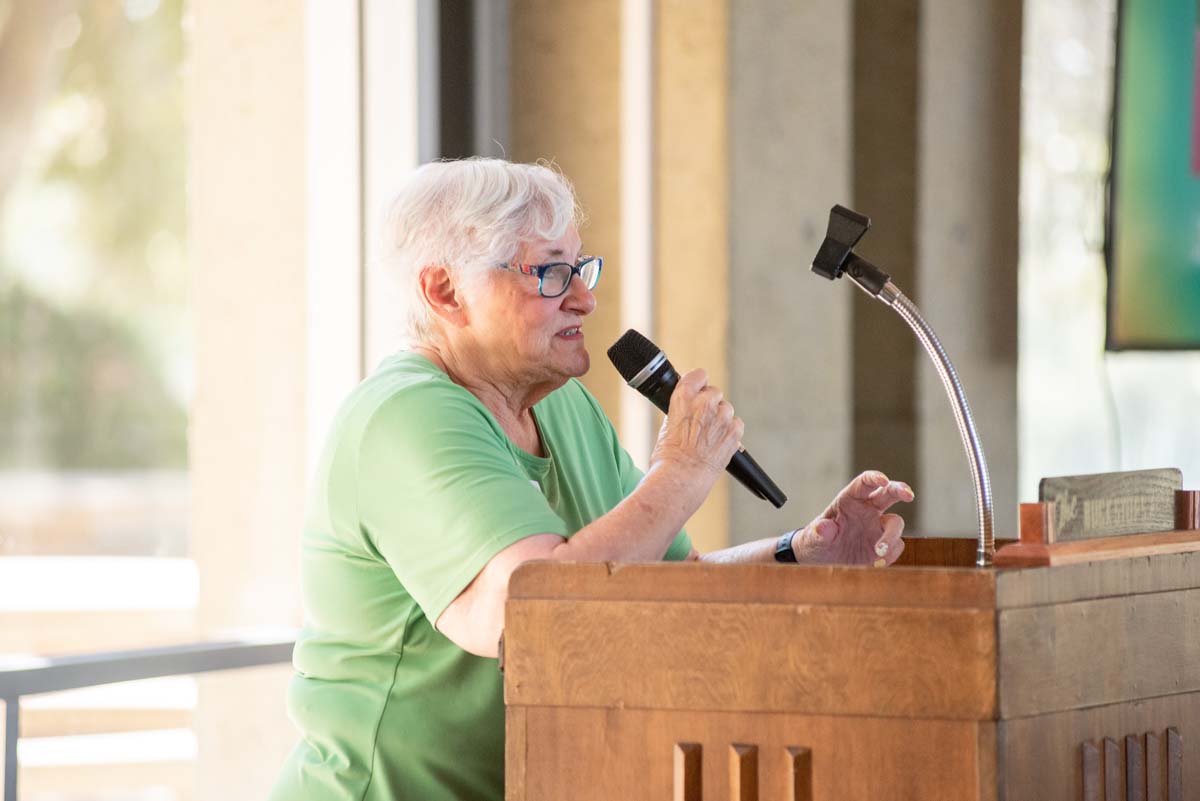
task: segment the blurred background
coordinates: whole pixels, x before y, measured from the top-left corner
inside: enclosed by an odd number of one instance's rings
[[[393,324],[399,299],[376,261],[378,225],[388,195],[418,163],[473,154],[555,162],[574,182],[588,217],[584,247],[607,258],[588,338],[593,368],[585,380],[643,463],[657,427],[649,405],[623,386],[602,352],[628,326],[647,332],[680,367],[706,366],[747,421],[746,444],[791,498],[780,512],[723,482],[689,527],[702,551],[771,534],[806,523],[857,470],[873,466],[912,483],[920,499],[906,516],[912,535],[976,535],[972,482],[942,386],[901,320],[845,283],[828,284],[808,272],[834,202],[852,206],[875,221],[859,251],[890,272],[938,331],[963,381],[990,461],[999,536],[1015,536],[1017,502],[1035,500],[1040,476],[1179,466],[1187,488],[1200,486],[1195,410],[1200,407],[1200,359],[1195,351],[1106,351],[1105,188],[1110,166],[1117,0],[790,0],[361,0],[357,2],[188,0],[0,0],[0,670],[56,657],[227,639],[284,641],[300,622],[297,557],[306,481],[337,403],[384,355],[402,346]],[[26,695],[20,702],[20,798],[37,800],[263,798],[296,735],[283,711],[288,664]],[[1194,2],[1183,2],[1179,24],[1196,27]]]

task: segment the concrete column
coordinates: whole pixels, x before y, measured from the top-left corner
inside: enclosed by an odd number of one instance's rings
[[[653,279],[644,283],[650,287],[653,326],[644,332],[665,347],[679,367],[706,366],[715,382],[727,387],[725,343],[728,317],[728,11],[724,0],[696,2],[665,0],[653,4],[653,30],[644,45],[652,51],[626,55],[652,62],[653,157],[648,178],[654,190],[650,205]],[[624,48],[622,15],[640,11],[613,0],[574,3],[516,0],[512,2],[512,157],[517,160],[553,159],[574,182],[589,219],[582,233],[586,248],[610,259],[597,293],[598,309],[586,327],[593,364],[584,381],[619,425],[621,382],[603,352],[628,326],[621,314],[621,292],[626,266],[621,263],[622,86],[620,57]],[[688,524],[697,545],[706,551],[728,543],[728,487],[723,481]],[[645,443],[626,443],[638,455]]]
[[[730,318],[729,233],[729,177],[728,4],[723,0],[659,0],[655,27],[654,210],[654,338],[680,370],[704,366],[712,383],[729,390],[727,344]],[[721,479],[688,524],[689,533],[700,552],[718,549],[729,544],[729,499],[732,492],[745,492],[730,479]],[[729,393],[736,404],[739,396]]]
[[[918,14],[921,0],[895,0],[883,4],[873,0],[856,0],[854,18],[854,209],[873,218],[873,227],[862,242],[858,252],[887,270],[901,289],[915,298],[917,152],[918,142]],[[853,325],[853,441],[851,464],[857,469],[880,469],[891,477],[917,484],[918,472],[916,417],[915,362],[925,356],[904,322],[890,310],[856,291],[851,298]],[[917,520],[923,496],[904,512],[910,525]]]
[[[230,0],[215,0],[193,8],[189,68],[189,216],[196,382],[190,433],[192,492],[191,544],[201,579],[198,616],[202,635],[215,637],[228,628],[299,622],[298,541],[305,497],[306,387],[305,6],[296,0],[268,0],[250,5]],[[263,799],[296,735],[285,714],[284,699],[289,666],[201,678],[196,727],[199,744],[196,798]]]
[[[746,445],[790,498],[781,512],[737,486],[730,486],[731,539],[736,543],[759,538],[809,522],[849,478],[852,413],[851,374],[851,288],[831,284],[811,274],[808,267],[823,238],[831,205],[851,202],[852,112],[851,1],[821,0],[806,3],[766,0],[730,6],[730,143],[729,394],[746,423]]]
[[[616,0],[564,3],[553,0],[512,0],[510,22],[512,34],[511,65],[511,160],[518,161],[552,160],[573,182],[589,219],[581,232],[585,250],[611,259],[596,290],[597,309],[584,326],[593,368],[583,380],[610,416],[615,418],[619,408],[620,376],[610,367],[604,351],[622,332],[620,316],[621,269],[615,257],[620,251],[620,3]]]
[[[1017,503],[1017,300],[1019,140],[1022,0],[989,0],[966,4],[948,0],[924,0],[921,8],[918,179],[916,302],[939,334],[962,379],[988,458],[995,504],[997,536],[1015,536]],[[974,494],[967,461],[944,391],[927,359],[921,358],[918,373],[918,490],[926,497],[919,523],[922,534],[974,536],[977,532]]]

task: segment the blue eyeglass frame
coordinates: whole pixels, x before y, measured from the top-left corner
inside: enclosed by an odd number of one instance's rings
[[[528,275],[535,275],[538,279],[538,290],[540,297],[553,298],[559,297],[567,292],[574,277],[579,276],[583,281],[582,270],[588,263],[593,261],[597,262],[595,281],[586,289],[591,290],[598,284],[603,265],[603,257],[582,255],[576,263],[558,262],[536,265],[516,263],[499,264],[496,268],[517,272]],[[549,295],[544,292],[544,277],[549,268],[564,266],[571,268],[571,277],[565,282],[562,290],[555,294]]]

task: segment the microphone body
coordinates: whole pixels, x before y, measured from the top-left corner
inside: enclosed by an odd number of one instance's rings
[[[610,359],[629,385],[648,399],[664,413],[668,412],[670,399],[679,380],[679,375],[664,353],[638,332],[630,328],[608,351]],[[743,447],[738,449],[725,469],[756,496],[771,503],[777,508],[782,507],[788,498]]]

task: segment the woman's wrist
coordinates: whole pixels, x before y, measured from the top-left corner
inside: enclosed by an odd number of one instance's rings
[[[836,563],[836,559],[832,558],[829,553],[829,541],[836,531],[836,522],[822,519],[797,530],[792,541],[793,549],[797,563],[801,564],[816,565]]]
[[[689,486],[706,486],[705,495],[720,476],[721,469],[693,455],[683,451],[656,448],[650,458],[650,466],[646,473],[654,472],[656,468],[665,470]]]
[[[661,494],[670,506],[676,506],[684,516],[680,526],[695,512],[709,495],[719,474],[715,475],[709,466],[699,462],[666,457],[653,460],[639,488],[644,487],[656,496]]]

